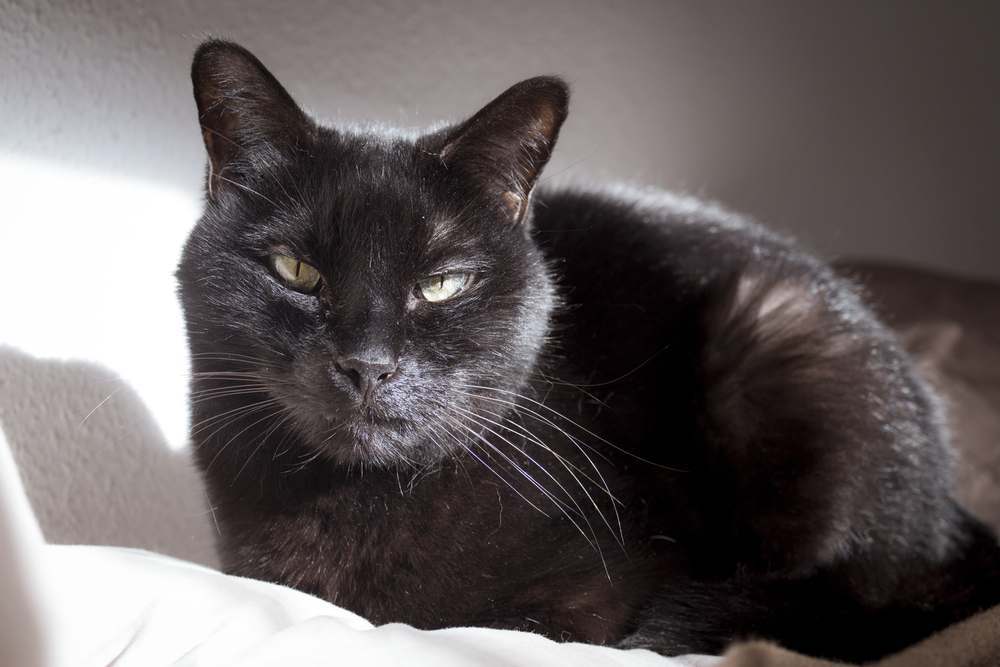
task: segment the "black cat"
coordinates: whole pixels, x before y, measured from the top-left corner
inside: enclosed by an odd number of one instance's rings
[[[237,45],[209,40],[195,54],[192,76],[209,163],[206,210],[186,246],[178,275],[192,354],[192,438],[221,532],[219,548],[226,571],[291,585],[381,622],[400,621],[424,628],[469,624],[536,631],[552,637],[677,653],[721,651],[733,639],[763,636],[814,654],[863,660],[887,653],[1000,599],[997,541],[955,505],[949,490],[949,452],[940,406],[887,330],[825,265],[763,228],[713,206],[653,190],[553,191],[534,189],[567,114],[568,91],[559,78],[539,77],[516,84],[466,122],[423,134],[330,129],[312,122],[257,59]]]

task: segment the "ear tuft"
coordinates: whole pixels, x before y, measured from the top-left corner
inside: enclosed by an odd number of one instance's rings
[[[214,39],[202,43],[194,54],[191,75],[203,138],[209,157],[208,189],[211,197],[225,179],[222,175],[237,158],[263,146],[275,147],[293,143],[296,137],[308,131],[311,123],[284,88],[253,54],[235,43]]]
[[[531,192],[538,177],[551,155],[561,127],[568,113],[569,91],[564,81],[555,76],[542,76],[526,80],[512,86],[467,121],[447,133],[438,154],[446,166],[468,182],[472,182],[496,203],[516,222],[523,219]]]

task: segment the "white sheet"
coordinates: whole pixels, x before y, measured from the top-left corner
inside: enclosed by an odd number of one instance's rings
[[[426,666],[534,666],[703,667],[719,661],[708,657],[665,658],[646,651],[624,651],[580,644],[559,644],[530,633],[473,628],[421,631],[397,623],[376,628],[358,616],[303,593],[276,585],[226,575],[209,568],[140,550],[113,547],[46,545],[32,516],[6,443],[0,432],[0,664],[22,667],[135,667],[297,666],[357,664],[365,667]]]
[[[622,651],[579,644],[558,644],[533,634],[472,628],[420,631],[398,623],[375,628],[362,618],[313,597],[283,587],[225,575],[203,567],[146,552],[116,547],[45,546],[44,567],[63,602],[48,619],[58,630],[59,659],[56,664],[101,667],[111,664],[150,667],[162,665],[204,666],[227,665],[247,666],[362,664],[368,667],[407,665],[519,665],[553,665],[642,667],[697,664],[691,661],[669,660],[645,651]]]

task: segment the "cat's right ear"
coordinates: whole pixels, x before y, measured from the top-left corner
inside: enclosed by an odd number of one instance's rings
[[[235,176],[239,169],[233,169],[242,159],[263,148],[276,149],[295,144],[297,139],[312,129],[312,123],[277,80],[249,51],[234,43],[212,39],[201,44],[194,56],[191,73],[194,91],[204,143],[209,157],[208,192],[211,199]]]

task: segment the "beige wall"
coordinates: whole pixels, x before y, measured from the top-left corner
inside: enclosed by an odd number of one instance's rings
[[[374,119],[415,126],[465,114],[516,79],[542,72],[563,73],[574,86],[573,110],[549,178],[638,181],[710,196],[792,233],[822,252],[885,256],[1000,277],[1000,2],[745,2],[633,2],[358,1],[346,2],[169,2],[0,0],[0,156],[25,156],[174,185],[197,197],[202,158],[186,72],[193,47],[206,33],[232,37],[256,51],[303,104],[330,120]]]

